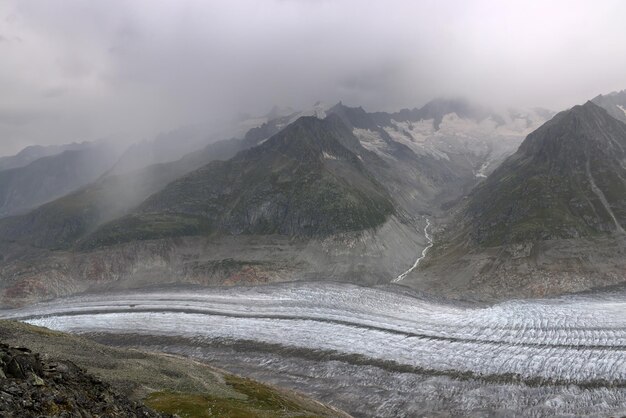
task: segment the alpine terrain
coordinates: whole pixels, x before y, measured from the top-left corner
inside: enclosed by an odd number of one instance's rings
[[[330,279],[369,284],[390,282],[413,264],[417,248],[425,239],[422,232],[426,217],[447,209],[517,147],[524,134],[543,121],[546,111],[511,111],[499,114],[461,99],[437,99],[420,108],[393,113],[371,113],[341,104],[324,108],[316,104],[313,111],[297,112],[267,120],[238,139],[216,141],[179,159],[132,170],[111,169],[99,179],[67,195],[21,215],[0,220],[0,237],[3,304],[14,306],[29,301],[91,289],[140,287],[177,282],[204,284],[244,284],[311,279]],[[128,161],[127,153],[120,161]]]
[[[102,418],[107,417],[245,418],[261,417],[450,418],[626,417],[626,6],[624,1],[357,1],[182,0],[167,2],[1,0],[0,9],[0,417]]]
[[[471,192],[450,223],[453,227],[442,228],[435,238],[435,245],[422,266],[422,272],[414,276],[413,284],[420,288],[431,288],[444,293],[469,296],[481,299],[513,297],[544,296],[587,290],[623,282],[626,214],[626,124],[610,115],[608,110],[590,101],[558,114],[526,138],[517,151]],[[445,268],[446,283],[438,281]]]

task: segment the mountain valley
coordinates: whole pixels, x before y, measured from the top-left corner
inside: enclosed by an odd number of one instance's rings
[[[313,113],[318,116],[283,116],[250,130],[243,138],[216,142],[177,161],[156,164],[119,174],[114,171],[79,190],[25,214],[0,220],[0,240],[2,248],[3,304],[12,305],[91,289],[139,287],[175,282],[206,284],[250,284],[277,281],[328,279],[372,284],[389,282],[414,262],[416,246],[425,241],[422,232],[425,216],[442,212],[442,208],[450,206],[485,175],[479,171],[508,153],[541,118],[536,112],[514,118],[509,112],[509,120],[462,100],[436,100],[421,109],[394,114],[370,113],[341,104]]]
[[[0,418],[115,418],[607,418],[626,416],[626,8],[621,0],[417,1],[300,1],[266,0],[89,1],[1,0],[0,11]]]
[[[138,166],[130,171],[115,163],[95,180],[66,195],[24,213],[0,219],[1,317],[73,333],[108,345],[173,354],[225,367],[229,372],[299,391],[330,406],[319,405],[299,394],[281,392],[302,408],[312,408],[323,416],[394,416],[404,413],[472,416],[485,409],[528,416],[566,412],[620,411],[624,400],[620,318],[625,268],[626,124],[612,115],[619,97],[611,94],[612,101],[596,99],[556,114],[543,110],[495,112],[460,99],[436,99],[420,109],[373,113],[341,103],[311,112],[292,112],[265,119],[240,138],[213,142],[177,159]],[[166,413],[172,400],[169,391],[131,396]],[[14,343],[25,342],[40,352],[55,346],[28,336],[4,338]],[[461,397],[428,395],[433,386]],[[350,374],[357,385],[341,392],[347,381],[340,374]],[[67,350],[67,355],[93,369],[87,360]],[[559,328],[560,319],[575,317],[578,322]],[[548,368],[532,367],[536,358],[544,358]],[[467,399],[474,391],[483,391],[480,402]],[[551,402],[555,397],[567,400],[567,407]],[[310,339],[312,329],[328,339]],[[571,364],[573,358],[584,358],[586,362]],[[367,389],[377,382],[385,389]],[[605,334],[596,334],[601,321]],[[595,313],[603,311],[607,324]]]

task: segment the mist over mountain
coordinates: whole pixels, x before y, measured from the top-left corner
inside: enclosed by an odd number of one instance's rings
[[[135,142],[129,146],[107,173],[108,174],[123,174],[149,166],[154,164],[165,163],[177,160],[189,153],[203,149],[207,144],[216,140],[199,127],[182,127],[171,131],[157,135],[154,139]]]
[[[12,156],[8,156],[0,157],[0,171],[23,167],[38,159],[45,157],[59,154],[66,151],[83,149],[89,147],[91,144],[87,142],[76,143],[61,145],[53,145],[47,146],[35,145],[29,146]]]
[[[382,224],[393,211],[393,206],[381,185],[367,175],[358,155],[350,151],[359,146],[358,142],[338,119],[328,118],[323,121],[313,117],[303,117],[256,148],[242,153],[225,163],[218,162],[210,164],[174,182],[144,202],[130,218],[121,219],[118,223],[105,226],[103,231],[96,232],[93,240],[106,243],[134,239],[147,239],[221,231],[238,234],[324,235],[337,232],[370,228]]]
[[[224,126],[242,114],[265,115],[272,107],[302,109],[317,101],[333,104],[339,101],[371,111],[393,111],[422,106],[434,97],[466,97],[472,101],[505,109],[509,107],[564,109],[598,94],[622,89],[626,64],[621,43],[606,40],[622,39],[624,5],[617,1],[607,0],[593,7],[585,2],[558,1],[545,4],[516,1],[505,6],[477,0],[462,6],[449,2],[417,3],[395,0],[390,4],[367,4],[354,0],[331,2],[236,1],[192,2],[160,5],[144,0],[131,4],[120,2],[83,5],[73,0],[63,10],[39,1],[4,1],[0,13],[4,23],[0,43],[6,70],[0,76],[4,99],[0,114],[0,155],[15,154],[30,144],[47,145],[114,136],[136,139],[151,138],[180,126]],[[541,72],[534,63],[542,62]]]
[[[21,167],[0,171],[0,216],[4,217],[26,211],[70,192],[97,179],[116,161],[119,155],[116,149],[104,143],[80,146],[75,149],[70,148],[55,155],[45,156]]]
[[[368,113],[362,108],[318,103],[304,111],[275,112],[256,121],[261,124],[249,130],[241,139],[219,140],[178,160],[117,173],[113,168],[95,182],[22,215],[0,220],[0,234],[5,270],[13,279],[5,294],[13,295],[5,303],[72,291],[77,287],[87,289],[102,281],[110,286],[138,286],[167,282],[216,283],[244,283],[302,278],[319,278],[374,283],[399,275],[413,257],[412,242],[420,241],[419,230],[425,216],[436,215],[449,208],[515,150],[525,134],[545,120],[536,110],[496,112],[462,99],[438,99],[423,107],[390,114],[382,112]],[[22,286],[26,283],[42,282],[37,293]],[[27,259],[34,269],[23,270],[21,264]],[[206,253],[199,249],[213,245],[216,250]],[[58,279],[53,286],[49,280],[51,274]],[[103,265],[94,271],[92,265]]]

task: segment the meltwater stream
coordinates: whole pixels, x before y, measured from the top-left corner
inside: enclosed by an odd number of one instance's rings
[[[433,237],[428,231],[431,225],[430,221],[427,217],[426,224],[424,228],[424,234],[429,244],[422,250],[421,254],[410,268],[396,277],[392,282],[395,283],[399,282],[405,279],[407,275],[409,275],[412,271],[416,269],[420,263],[426,256],[427,252],[431,249],[434,244]]]
[[[134,293],[78,296],[45,303],[23,309],[2,312],[1,316],[64,331],[88,334],[104,342],[136,346],[197,357],[227,369],[304,392],[358,416],[548,416],[607,416],[626,412],[626,293],[564,297],[559,299],[512,301],[491,306],[464,306],[438,302],[411,295],[394,288],[382,289],[332,283],[299,283],[247,288],[166,290]]]

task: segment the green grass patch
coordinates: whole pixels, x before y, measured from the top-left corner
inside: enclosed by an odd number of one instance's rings
[[[203,418],[222,417],[226,418],[281,417],[293,416],[304,417],[314,417],[318,415],[304,409],[295,402],[271,387],[246,379],[233,376],[225,376],[226,383],[237,392],[244,395],[240,398],[224,398],[216,397],[206,394],[191,394],[165,391],[152,393],[144,401],[150,407],[158,411],[177,415],[183,418]]]

